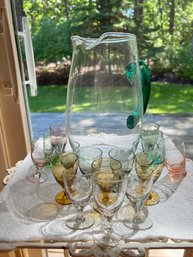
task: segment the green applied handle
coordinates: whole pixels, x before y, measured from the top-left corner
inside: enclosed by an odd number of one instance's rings
[[[143,61],[139,61],[139,63],[141,74],[142,91],[143,97],[143,106],[144,114],[147,108],[150,96],[151,86],[151,79],[150,72],[147,66]],[[127,119],[127,126],[129,129],[133,129],[137,124],[140,118],[140,112],[139,107],[137,104],[135,111],[130,114]],[[135,63],[131,63],[133,64],[129,64],[126,69],[126,74],[129,81],[133,80],[136,73],[136,67]]]

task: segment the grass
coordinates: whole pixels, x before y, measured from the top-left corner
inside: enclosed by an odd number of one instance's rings
[[[38,95],[35,97],[30,97],[30,93],[28,93],[28,97],[29,107],[31,112],[64,112],[65,110],[66,96],[67,90],[67,86],[39,86],[38,89]]]
[[[189,85],[167,83],[153,82],[151,89],[151,94],[148,107],[148,112],[154,114],[159,114],[166,113],[170,114],[179,113],[193,113],[193,86]],[[31,112],[65,112],[66,95],[67,91],[67,86],[38,86],[38,97],[28,97],[29,103],[29,107]],[[84,96],[84,98],[80,107],[81,110],[88,110],[90,103],[91,89],[87,88],[87,92]],[[127,101],[125,94],[120,93],[117,97],[122,105]]]
[[[192,113],[193,111],[193,86],[189,85],[175,84],[165,83],[161,83],[155,82],[157,83],[152,83],[152,87],[150,100],[149,101],[148,109],[152,114],[171,113],[169,114],[180,113]]]

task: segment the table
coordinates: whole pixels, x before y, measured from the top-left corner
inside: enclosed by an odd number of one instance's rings
[[[0,194],[0,250],[7,250],[21,247],[64,248],[70,248],[72,253],[77,247],[86,250],[82,256],[87,256],[91,251],[99,254],[101,249],[92,242],[92,234],[100,230],[99,219],[93,228],[81,231],[74,231],[66,227],[63,219],[74,212],[73,206],[62,206],[55,203],[55,195],[61,190],[60,186],[56,183],[50,169],[48,169],[49,176],[47,181],[41,184],[33,184],[26,179],[26,173],[30,165],[33,165],[29,154],[22,163],[17,167],[15,175],[7,186],[3,190]],[[150,230],[134,232],[124,226],[122,222],[115,218],[114,225],[119,232],[123,234],[124,240],[120,242],[118,247],[105,249],[110,256],[117,256],[121,253],[127,253],[131,249],[138,249],[140,253],[144,253],[146,249],[159,248],[193,248],[193,162],[187,158],[187,175],[180,183],[174,183],[169,180],[166,168],[163,169],[162,175],[159,180],[154,186],[160,195],[161,199],[160,203],[154,206],[148,207],[149,215],[154,224]],[[92,198],[90,204],[85,210],[91,212]]]

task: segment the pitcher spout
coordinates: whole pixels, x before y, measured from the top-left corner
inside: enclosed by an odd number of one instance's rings
[[[84,48],[85,49],[90,50],[97,46],[98,45],[103,43],[110,44],[108,43],[122,42],[129,41],[134,39],[135,41],[136,37],[134,34],[117,32],[105,32],[107,33],[103,33],[99,38],[84,38],[77,36],[76,35],[71,37],[72,43],[74,47],[80,46]]]
[[[81,47],[85,49],[91,49],[96,45],[97,39],[93,38],[83,38],[79,36],[74,35],[76,36],[71,36],[71,40],[74,47],[78,47],[77,46]]]

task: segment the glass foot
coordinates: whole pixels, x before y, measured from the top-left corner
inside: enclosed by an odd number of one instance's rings
[[[38,184],[36,183],[42,183],[46,181],[48,176],[47,177],[47,173],[42,169],[39,174],[38,172],[37,174],[37,171],[35,167],[31,166],[29,169],[27,174],[26,177],[30,182]]]
[[[71,228],[72,229],[76,229],[80,230],[88,228],[90,228],[95,222],[94,218],[87,214],[84,214],[84,221],[77,222],[76,219],[77,216],[76,215],[70,218],[65,221],[67,227]]]
[[[120,208],[120,209],[116,215],[115,215],[118,220],[122,221],[126,220],[132,222],[133,216],[134,218],[135,210],[131,204],[127,204],[129,205],[126,205]],[[146,219],[148,215],[148,211],[147,207],[144,206],[141,211],[141,219],[144,220]]]
[[[64,191],[62,191],[58,193],[55,198],[56,202],[63,205],[67,205],[71,204],[71,202],[67,197]]]
[[[26,216],[31,220],[33,220],[37,222],[48,221],[54,219],[57,215],[59,210],[57,204],[51,203],[42,203],[36,206],[27,211]]]
[[[114,232],[113,232],[109,234],[103,233],[99,234],[95,234],[94,233],[93,238],[96,244],[101,246],[104,247],[115,247],[119,242],[122,238],[123,237],[119,235]]]
[[[135,212],[134,208],[130,205],[126,205],[126,206],[121,207],[117,214],[116,213],[116,218],[119,220],[123,221],[124,220],[132,220],[133,217]]]
[[[150,219],[146,219],[146,220],[140,223],[135,223],[125,220],[124,223],[125,226],[128,227],[133,230],[146,230],[152,227],[153,225],[152,221]]]
[[[92,217],[95,221],[95,224],[94,222],[93,227],[97,227],[97,226],[101,225],[102,222],[102,218],[100,213],[95,211],[95,210],[90,209],[92,210],[88,210],[83,213],[86,215],[88,215]]]
[[[159,195],[155,192],[151,192],[148,198],[145,203],[145,205],[149,206],[153,205],[157,205],[155,204],[159,203],[160,199]]]

